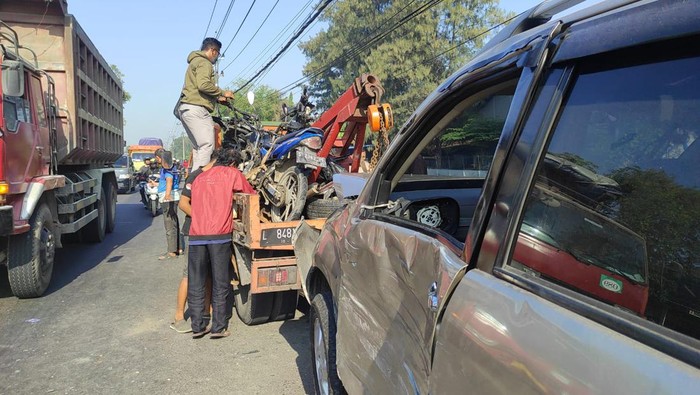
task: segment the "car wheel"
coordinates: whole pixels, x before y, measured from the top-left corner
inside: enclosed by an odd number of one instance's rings
[[[313,358],[314,380],[315,390],[317,394],[346,394],[345,390],[338,376],[336,366],[336,320],[334,314],[332,298],[330,293],[326,292],[317,295],[312,299],[310,320],[311,348]]]

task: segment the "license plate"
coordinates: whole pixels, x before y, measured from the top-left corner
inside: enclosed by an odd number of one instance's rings
[[[313,165],[317,167],[324,168],[326,167],[326,162],[325,158],[318,157],[316,153],[306,147],[303,147],[297,151],[296,162],[302,164],[308,164]]]
[[[289,245],[292,243],[292,237],[295,231],[295,227],[284,227],[282,228],[266,229],[262,230],[260,245],[264,247],[270,246]]]

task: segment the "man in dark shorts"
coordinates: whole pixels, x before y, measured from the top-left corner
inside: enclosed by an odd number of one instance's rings
[[[231,236],[233,229],[232,207],[234,193],[256,193],[243,174],[236,167],[241,159],[240,154],[235,148],[223,147],[217,155],[216,161],[210,169],[193,176],[191,186],[191,199],[180,201],[180,208],[192,218],[189,234],[188,271],[188,302],[191,314],[192,338],[201,338],[209,332],[204,319],[205,286],[207,274],[211,272],[212,284],[212,315],[211,338],[220,338],[229,336],[228,326],[227,301],[230,292],[231,244]]]

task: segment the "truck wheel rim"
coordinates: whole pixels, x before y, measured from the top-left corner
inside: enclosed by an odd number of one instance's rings
[[[39,244],[40,252],[39,256],[43,259],[40,259],[40,264],[42,272],[46,272],[51,267],[53,262],[55,249],[55,245],[52,232],[46,228],[42,228],[40,236],[40,246]]]
[[[317,319],[314,322],[314,351],[316,372],[316,376],[320,393],[323,394],[329,394],[328,373],[328,367],[326,355],[325,343],[320,321],[321,320]]]

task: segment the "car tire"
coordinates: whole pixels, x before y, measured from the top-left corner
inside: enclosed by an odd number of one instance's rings
[[[315,390],[317,394],[345,394],[346,392],[337,373],[336,356],[336,319],[334,314],[332,296],[328,291],[315,295],[311,303],[310,324],[311,349],[313,361],[313,373]]]
[[[250,285],[240,286],[242,285],[234,285],[233,288],[236,311],[239,318],[245,325],[256,325],[268,322],[272,311],[274,295],[273,293],[253,294],[250,293]]]
[[[53,231],[53,222],[50,210],[45,204],[40,204],[30,218],[30,228],[28,232],[11,236],[8,254],[8,280],[13,294],[19,298],[31,298],[41,296],[48,287],[53,273],[55,250],[55,241]]]
[[[311,219],[325,219],[330,217],[334,212],[343,207],[350,201],[346,199],[341,200],[336,198],[328,199],[314,198],[308,200],[306,207],[306,218]]]

